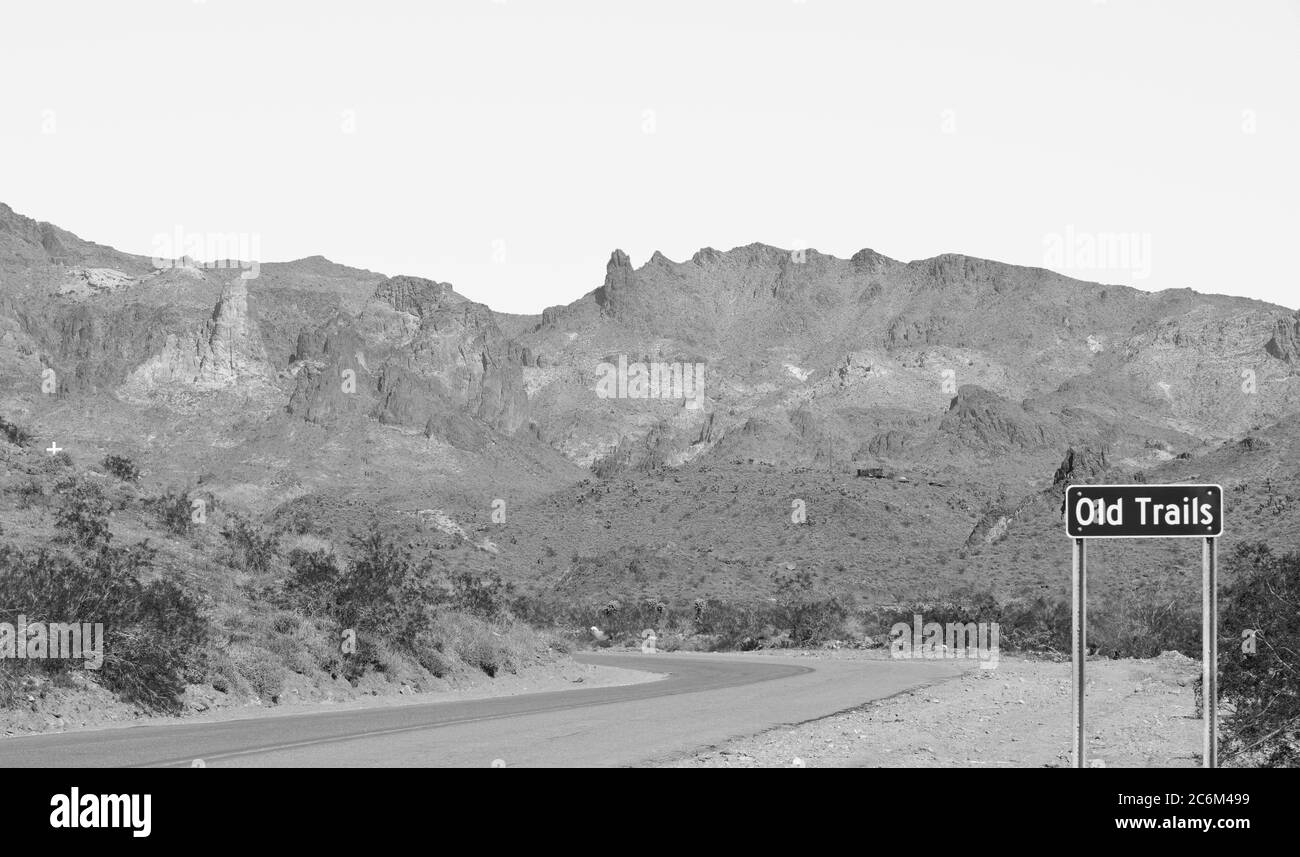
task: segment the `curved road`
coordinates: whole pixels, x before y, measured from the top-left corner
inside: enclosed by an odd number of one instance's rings
[[[676,757],[738,736],[821,717],[955,675],[961,669],[952,661],[835,660],[810,658],[696,655],[583,654],[575,657],[580,662],[651,671],[667,676],[659,680],[616,687],[559,691],[485,699],[269,716],[252,719],[104,729],[0,739],[0,767],[64,767],[188,766],[198,757],[211,767],[418,766],[488,766],[498,758],[510,766],[618,766],[644,764]]]

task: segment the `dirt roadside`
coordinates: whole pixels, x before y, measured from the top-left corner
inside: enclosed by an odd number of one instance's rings
[[[996,669],[971,668],[956,678],[825,718],[731,741],[666,764],[670,767],[1064,767],[1071,765],[1071,672],[1070,663],[1002,657]],[[1149,660],[1093,660],[1087,665],[1086,726],[1090,761],[1109,767],[1197,767],[1200,763],[1202,720],[1194,718],[1193,682],[1199,673],[1200,662],[1169,652]],[[849,653],[826,653],[840,658]]]
[[[149,716],[89,680],[79,679],[73,686],[48,689],[40,698],[30,695],[25,706],[0,710],[0,740],[9,736],[134,726],[210,722],[284,715],[469,700],[572,689],[589,689],[659,680],[663,676],[639,670],[581,664],[566,658],[551,664],[526,667],[513,674],[468,679],[457,686],[429,692],[413,692],[409,686],[350,688],[342,681],[343,694],[333,699],[308,698],[291,691],[285,694],[283,703],[276,705],[229,699],[199,711],[190,706],[185,716]],[[203,699],[211,703],[216,694],[207,687]]]

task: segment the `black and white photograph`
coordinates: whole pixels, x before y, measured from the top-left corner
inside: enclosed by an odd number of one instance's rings
[[[1300,235],[1300,5],[1294,0],[151,0],[0,0],[0,770],[34,784],[0,814],[48,842],[157,842],[200,820],[222,837],[283,798],[318,805],[347,781],[356,817],[377,816],[390,791],[518,789],[634,804],[651,779],[597,780],[557,769],[842,769],[773,775],[811,781],[754,784],[746,791],[921,790],[942,770],[955,793],[1016,794],[1023,820],[1077,805],[1079,833],[1122,839],[1126,828],[1209,832],[1219,848],[1245,831],[1294,829],[1267,811],[1274,776],[1210,770],[1300,768],[1300,277],[1286,259]],[[652,786],[663,798],[707,785],[691,773]]]

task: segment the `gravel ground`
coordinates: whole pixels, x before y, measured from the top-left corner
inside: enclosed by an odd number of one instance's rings
[[[1002,657],[995,670],[970,669],[957,678],[815,721],[783,727],[704,750],[668,765],[674,767],[1063,767],[1071,765],[1071,672],[1070,663]],[[1193,717],[1193,681],[1199,673],[1199,663],[1174,652],[1150,660],[1093,660],[1087,666],[1086,725],[1090,762],[1108,767],[1197,767],[1200,763],[1202,721]]]

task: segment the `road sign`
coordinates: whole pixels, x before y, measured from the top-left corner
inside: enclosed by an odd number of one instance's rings
[[[1073,538],[1106,538],[1189,537],[1214,538],[1223,535],[1223,489],[1217,484],[1191,485],[1137,485],[1071,485],[1066,490],[1065,510],[1067,534]]]
[[[1066,531],[1073,543],[1072,586],[1072,699],[1074,734],[1073,758],[1076,768],[1086,767],[1087,745],[1084,728],[1084,698],[1087,649],[1087,540],[1095,538],[1157,538],[1198,537],[1203,539],[1202,665],[1204,734],[1202,765],[1207,768],[1217,768],[1217,539],[1223,532],[1222,488],[1218,485],[1135,485],[1074,485],[1067,488],[1065,498]]]

